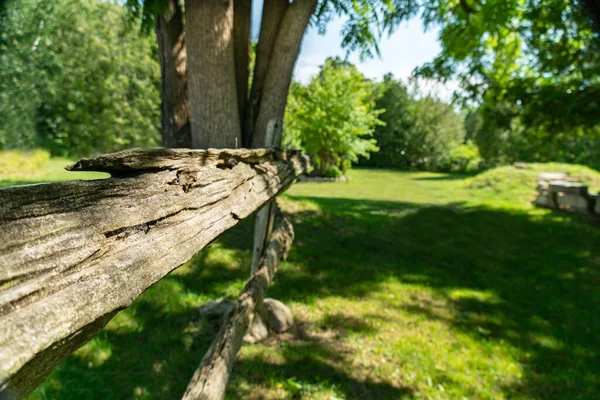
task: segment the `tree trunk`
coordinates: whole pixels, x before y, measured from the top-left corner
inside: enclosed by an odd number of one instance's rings
[[[169,0],[166,12],[157,17],[155,28],[157,37],[159,58],[161,69],[161,118],[163,146],[168,148],[179,147],[191,148],[190,123],[190,110],[187,83],[187,62],[182,10],[178,0]]]
[[[236,80],[238,103],[238,107],[240,118],[241,125],[244,120],[245,111],[248,99],[248,91],[250,52],[250,43],[252,8],[252,0],[235,0],[234,5],[234,24],[233,28],[235,60]]]
[[[192,140],[192,148],[233,148],[241,146],[241,129],[237,95],[233,32],[233,0],[189,0],[185,6],[188,55],[188,77],[190,93]]]
[[[252,83],[251,91],[243,121],[244,125],[243,130],[243,141],[244,147],[251,147],[252,141],[252,135],[259,109],[265,79],[267,74],[276,37],[280,28],[281,22],[289,5],[288,0],[264,0],[262,18],[259,39],[256,51],[256,57]]]
[[[311,17],[315,10],[318,0],[294,0],[287,9],[275,41],[260,103],[259,111],[254,129],[252,133],[252,147],[260,147],[264,145],[269,124],[273,127],[276,134],[274,142],[279,146],[284,113],[294,66],[298,56],[302,39]]]

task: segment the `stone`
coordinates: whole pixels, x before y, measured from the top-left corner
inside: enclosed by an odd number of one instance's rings
[[[531,164],[523,162],[516,162],[512,165],[516,168],[519,169],[530,169],[534,168],[531,166]]]
[[[551,196],[546,192],[540,192],[534,202],[534,204],[540,206],[553,208],[554,206]]]
[[[269,298],[265,298],[263,302],[263,306],[261,311],[261,315],[269,328],[275,332],[280,333],[287,331],[293,326],[294,322],[291,310],[283,303],[275,299]]]
[[[556,172],[544,172],[539,174],[537,179],[540,180],[544,180],[548,181],[553,180],[565,180],[569,177],[566,173]]]
[[[222,298],[218,300],[213,302],[209,302],[203,305],[198,308],[198,312],[201,316],[210,320],[221,319],[234,308],[235,304],[234,302],[225,298]]]
[[[537,188],[539,190],[537,191],[548,190],[549,186],[548,182],[543,180],[538,180],[538,184]]]
[[[561,209],[579,212],[582,213],[587,213],[589,210],[589,202],[587,196],[583,196],[571,194],[560,193],[556,198],[559,208]]]
[[[258,313],[256,313],[251,325],[245,335],[243,340],[247,343],[253,344],[262,341],[268,337],[268,331],[267,327],[263,321]]]
[[[597,194],[599,195],[596,195],[594,200],[595,204],[594,209],[594,213],[600,215],[600,193]]]
[[[552,193],[563,193],[576,195],[580,195],[584,196],[588,194],[588,186],[578,183],[571,182],[565,181],[549,181],[549,191]]]

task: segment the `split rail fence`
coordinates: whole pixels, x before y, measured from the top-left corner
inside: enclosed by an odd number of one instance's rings
[[[120,310],[127,307],[146,289],[192,257],[221,234],[268,203],[293,183],[308,167],[308,158],[300,153],[264,149],[248,150],[134,149],[81,160],[66,168],[75,171],[99,171],[111,173],[110,179],[37,184],[0,189],[0,398],[3,393],[19,398],[25,396],[42,383],[59,362],[93,337]],[[293,238],[292,225],[284,218],[266,243],[261,259],[217,337],[193,377],[183,398],[188,399],[211,399],[223,397],[230,371],[243,337],[272,279],[281,258],[285,256]]]

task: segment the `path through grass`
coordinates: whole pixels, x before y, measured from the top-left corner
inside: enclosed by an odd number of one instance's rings
[[[292,216],[297,236],[288,260],[284,263],[269,294],[291,306],[298,324],[295,330],[257,345],[247,345],[242,349],[228,397],[232,399],[421,399],[600,399],[600,229],[582,217],[531,208],[527,202],[532,193],[528,186],[535,172],[519,173],[524,183],[518,186],[501,177],[514,171],[491,172],[474,178],[442,174],[355,170],[349,183],[294,185],[281,204]],[[62,363],[30,399],[179,399],[215,332],[206,322],[199,320],[196,308],[207,301],[238,294],[247,276],[250,257],[252,222],[244,222],[142,295],[132,307],[119,313],[97,337]],[[598,177],[588,170],[591,181]]]

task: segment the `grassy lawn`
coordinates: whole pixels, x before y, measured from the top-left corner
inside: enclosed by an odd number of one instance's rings
[[[19,185],[32,183],[58,181],[81,179],[97,179],[109,177],[108,174],[96,172],[71,172],[64,169],[65,166],[72,163],[72,160],[61,158],[52,158],[44,164],[43,168],[32,170],[26,167],[22,172],[12,171],[8,173],[4,171],[0,168],[0,187],[5,186]],[[2,157],[2,152],[0,152],[0,157]]]
[[[507,167],[472,176],[368,170],[353,170],[348,183],[297,183],[280,201],[293,220],[297,238],[268,295],[283,301],[292,308],[297,322],[294,330],[256,345],[243,346],[227,396],[232,399],[600,399],[600,231],[596,223],[583,217],[533,208],[528,204],[534,194],[536,174],[540,171],[567,170],[596,188],[600,187],[600,174],[583,168],[559,165],[539,165],[528,171]],[[247,220],[143,294],[130,308],[119,313],[98,336],[59,365],[48,380],[29,399],[179,399],[213,336],[216,329],[198,318],[197,306],[224,296],[236,297],[248,275],[253,224]],[[50,171],[19,182],[54,179]]]

